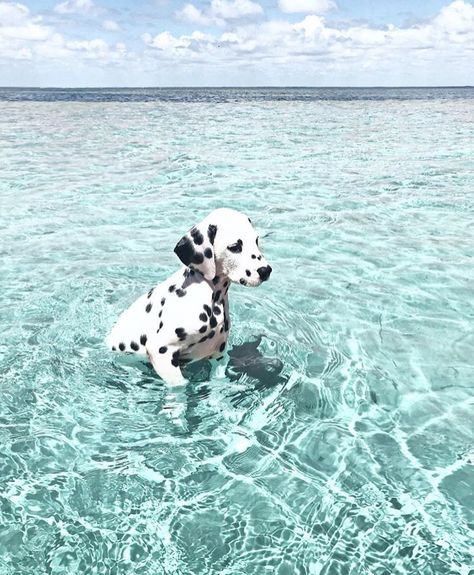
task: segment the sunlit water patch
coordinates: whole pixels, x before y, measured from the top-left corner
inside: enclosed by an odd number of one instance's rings
[[[473,508],[474,206],[474,108],[472,91],[456,96],[369,99],[245,97],[172,98],[145,102],[2,102],[0,120],[1,377],[0,390],[0,574],[6,574],[295,574],[328,575],[451,574],[472,575]],[[168,390],[146,363],[123,360],[107,351],[102,341],[120,311],[179,265],[172,250],[180,235],[209,211],[223,205],[246,211],[261,233],[263,248],[274,270],[270,281],[256,289],[234,286],[231,291],[231,358],[225,379],[211,379],[207,363],[194,365],[186,388]]]

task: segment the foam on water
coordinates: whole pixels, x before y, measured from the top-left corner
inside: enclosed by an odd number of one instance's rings
[[[0,120],[0,247],[2,254],[0,426],[0,574],[263,574],[472,574],[473,499],[473,369],[474,329],[473,266],[474,108],[472,91],[466,96],[367,100],[230,97],[225,101],[183,101],[117,102],[2,102]],[[256,290],[235,285],[230,292],[233,347],[261,340],[243,349],[267,361],[256,379],[241,369],[247,360],[236,353],[226,379],[209,380],[206,364],[196,367],[186,388],[167,390],[147,365],[124,361],[104,349],[103,339],[116,317],[132,300],[177,268],[172,248],[188,227],[221,204],[246,211],[261,233],[263,248],[274,270],[270,281]]]

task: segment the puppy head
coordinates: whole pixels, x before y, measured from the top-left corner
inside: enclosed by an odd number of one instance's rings
[[[184,264],[202,273],[207,280],[212,280],[216,275],[228,277],[230,281],[244,285],[253,286],[259,285],[269,277],[272,270],[259,249],[259,238],[248,217],[237,211],[226,208],[221,208],[212,212],[201,222],[192,228],[177,244],[174,251]]]

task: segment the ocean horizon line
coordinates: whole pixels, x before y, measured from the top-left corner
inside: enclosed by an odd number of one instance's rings
[[[12,87],[0,87],[0,101],[74,102],[148,102],[153,101],[191,103],[226,103],[230,101],[250,102],[265,101],[309,102],[314,101],[375,101],[394,100],[398,101],[417,100],[458,100],[463,99],[474,100],[474,88],[470,86],[426,86],[422,87],[416,86],[397,87],[379,86],[373,87],[365,86],[356,87],[278,86],[242,87],[230,86],[193,86],[127,87]]]
[[[348,89],[352,90],[377,89],[469,89],[474,88],[474,84],[467,84],[465,85],[411,85],[407,86],[393,85],[376,85],[354,86],[349,85],[341,86],[334,85],[330,86],[296,85],[270,85],[248,86],[244,85],[228,86],[217,86],[212,85],[206,86],[137,86],[41,86],[18,86],[10,85],[6,86],[0,85],[0,89],[25,90],[122,90],[127,89],[131,90],[136,89],[165,89],[182,90],[191,89],[195,90],[202,89],[217,89],[221,90],[228,89],[243,89],[247,90],[276,89]]]

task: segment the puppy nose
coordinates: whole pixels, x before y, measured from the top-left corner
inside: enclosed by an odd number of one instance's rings
[[[263,266],[259,268],[258,267],[257,271],[262,281],[264,281],[268,279],[271,273],[272,269],[270,266]]]

